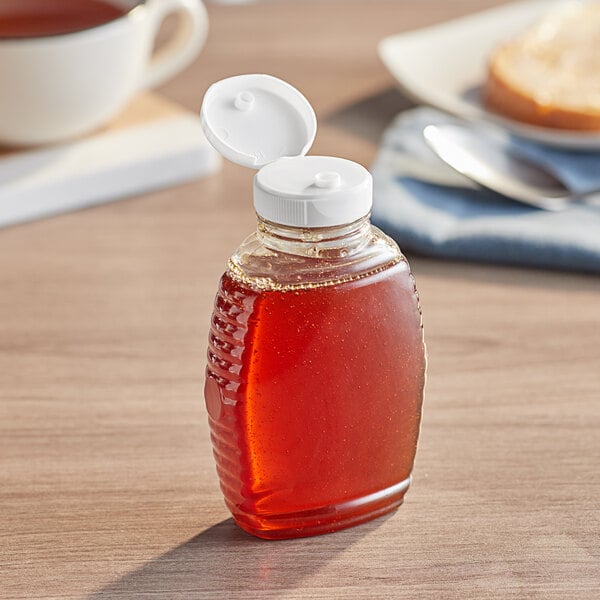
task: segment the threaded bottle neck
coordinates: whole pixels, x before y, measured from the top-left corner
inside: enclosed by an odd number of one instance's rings
[[[370,221],[370,214],[351,223],[338,226],[319,228],[301,228],[278,224],[266,220],[258,216],[257,236],[265,246],[279,252],[296,255],[329,258],[344,257],[361,248],[370,240],[372,233]]]

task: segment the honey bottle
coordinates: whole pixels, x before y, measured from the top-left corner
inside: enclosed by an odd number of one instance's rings
[[[210,328],[205,394],[215,460],[225,501],[237,524],[247,532],[265,539],[293,538],[331,532],[370,520],[398,508],[410,484],[420,423],[426,362],[419,302],[410,267],[395,242],[371,225],[372,181],[370,173],[357,163],[337,157],[305,156],[316,135],[316,117],[307,99],[287,83],[267,75],[241,75],[212,84],[204,98],[201,115],[206,137],[225,158],[259,170],[254,177],[254,203],[259,225],[230,258],[217,293]]]

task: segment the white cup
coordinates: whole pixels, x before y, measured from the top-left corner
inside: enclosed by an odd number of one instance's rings
[[[105,124],[120,111],[137,91],[158,85],[189,64],[197,55],[205,41],[208,25],[206,10],[200,0],[110,0],[114,4],[127,10],[126,14],[107,23],[71,33],[23,38],[0,38],[0,144],[21,146],[51,143],[79,136]],[[161,24],[169,13],[177,13],[179,17],[175,30],[159,51],[153,53],[154,44]]]

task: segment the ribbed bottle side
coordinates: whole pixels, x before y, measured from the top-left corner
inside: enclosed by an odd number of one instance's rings
[[[242,482],[248,480],[244,457],[248,455],[241,425],[245,383],[242,377],[242,357],[245,347],[245,341],[248,331],[248,318],[251,313],[253,301],[236,289],[228,290],[222,282],[216,297],[209,334],[208,357],[206,374],[207,382],[205,390],[214,455],[224,497],[230,509],[243,504],[248,495],[248,490],[244,490]]]

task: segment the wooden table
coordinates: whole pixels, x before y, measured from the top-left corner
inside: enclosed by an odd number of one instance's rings
[[[564,599],[600,597],[600,280],[595,277],[446,262],[410,256],[422,298],[430,362],[423,426],[412,489],[397,514],[357,528],[317,538],[271,543],[251,538],[236,528],[223,504],[212,459],[202,394],[205,342],[215,285],[229,254],[253,227],[250,171],[227,164],[221,174],[193,184],[0,232],[0,598],[233,598],[515,598]],[[407,103],[392,91],[393,82],[376,57],[375,43],[385,35],[474,11],[493,2],[432,0],[346,3],[315,1],[210,7],[212,28],[208,46],[194,66],[163,89],[167,95],[196,110],[209,83],[230,74],[260,71],[284,77],[306,93],[321,120],[314,153],[339,154],[369,165],[383,125]]]

